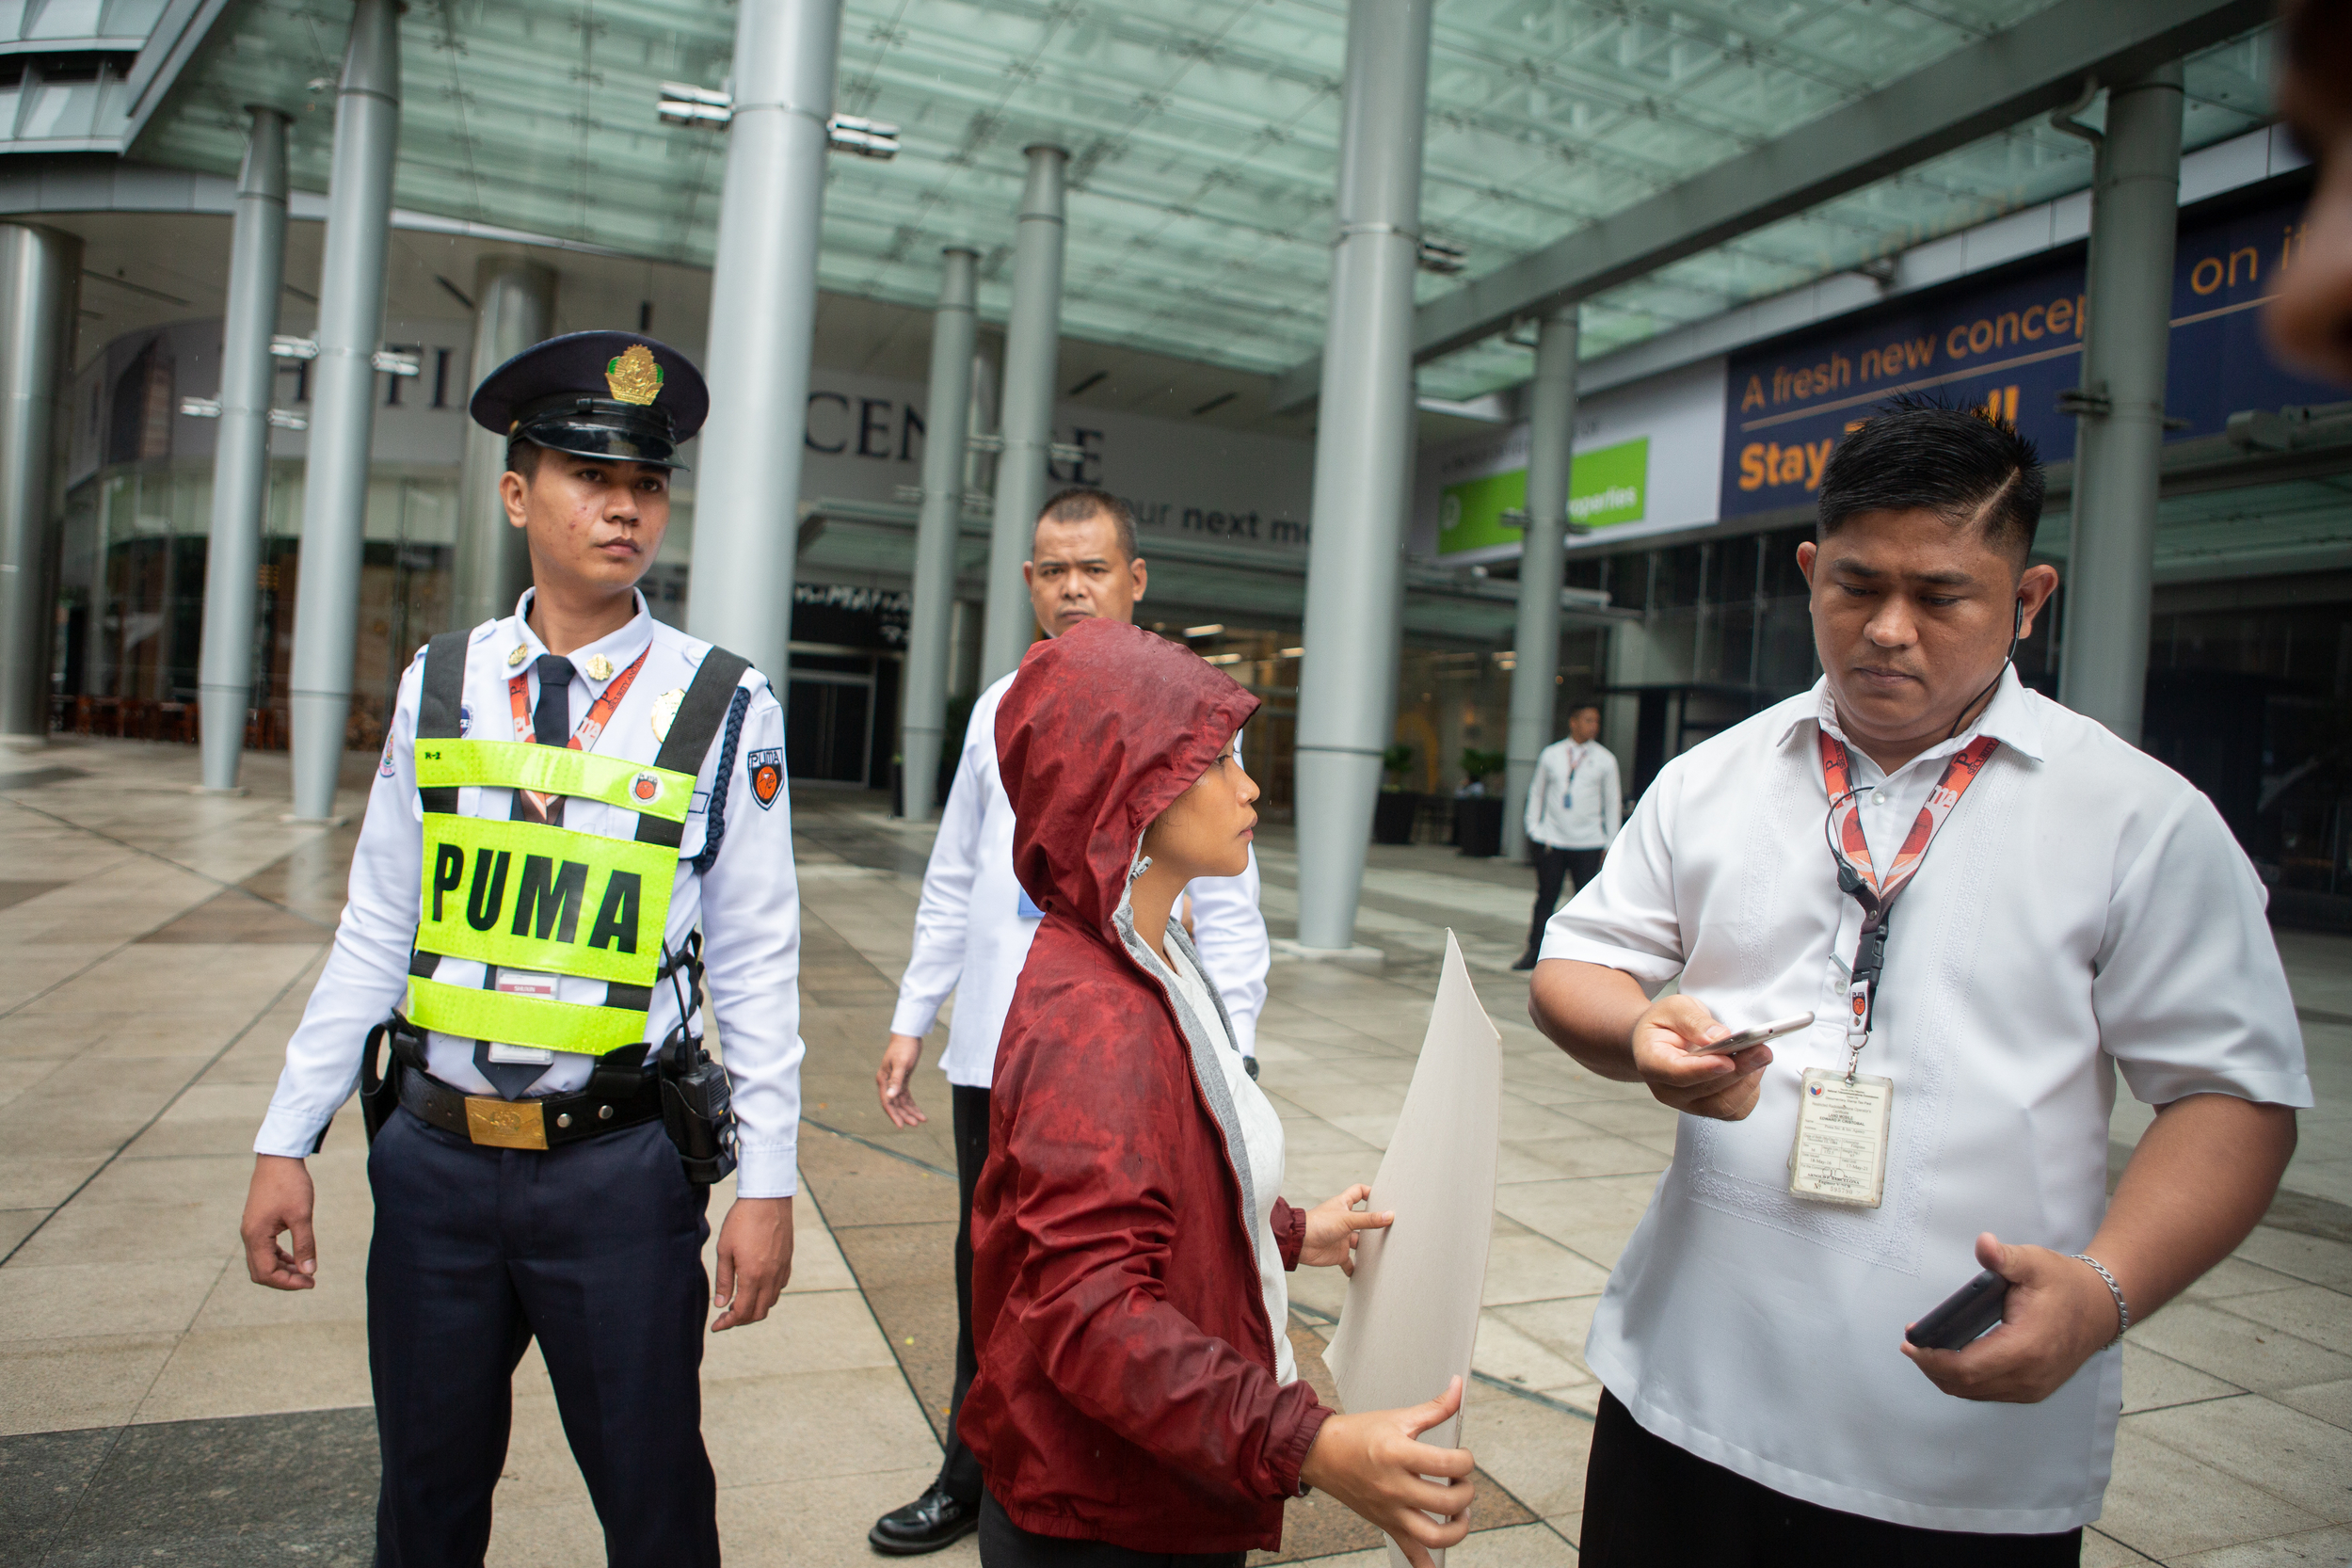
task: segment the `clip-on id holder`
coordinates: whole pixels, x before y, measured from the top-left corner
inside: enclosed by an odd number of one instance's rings
[[[1802,1073],[1797,1127],[1789,1160],[1789,1192],[1796,1197],[1855,1208],[1875,1208],[1881,1204],[1894,1082],[1889,1079],[1865,1075],[1848,1076],[1833,1069],[1814,1067]]]

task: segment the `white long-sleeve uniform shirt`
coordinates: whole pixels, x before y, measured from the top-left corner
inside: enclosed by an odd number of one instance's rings
[[[995,1054],[1019,974],[1041,918],[1015,878],[1012,862],[1014,814],[999,771],[995,736],[996,712],[1014,677],[1008,674],[984,691],[973,706],[957,768],[927,867],[917,914],[914,944],[890,1027],[893,1033],[926,1035],[951,991],[958,998],[941,1066],[953,1085],[984,1088],[991,1085]],[[1253,853],[1244,872],[1232,878],[1201,879],[1190,885],[1195,948],[1233,1022],[1237,1045],[1244,1055],[1254,1054],[1256,1021],[1265,1003],[1271,947],[1258,905],[1259,876]]]
[[[2149,1104],[2206,1092],[2296,1107],[2312,1104],[2296,1016],[2253,868],[2202,792],[2097,724],[2024,688],[2010,671],[1978,724],[1886,775],[1850,746],[1866,844],[1885,871],[1950,757],[1981,732],[2002,743],[1950,813],[1894,909],[1874,1025],[1858,1071],[1893,1081],[1882,1206],[1849,1209],[1791,1195],[1788,1164],[1806,1068],[1845,1069],[1848,972],[1861,930],[1861,905],[1840,891],[1827,843],[1819,732],[1839,732],[1826,680],[1674,758],[1642,797],[1599,875],[1550,921],[1541,954],[1622,969],[1653,996],[1672,978],[1734,1029],[1811,1010],[1817,1022],[1774,1043],[1755,1109],[1736,1123],[1682,1114],[1672,1161],[1611,1274],[1586,1343],[1587,1363],[1644,1429],[1783,1494],[1873,1518],[1940,1530],[2035,1533],[2067,1530],[2099,1516],[2122,1396],[2122,1351],[2103,1350],[2039,1404],[1997,1403],[1947,1397],[1897,1352],[1902,1329],[1973,1275],[1977,1233],[2071,1254],[2088,1246],[2105,1210],[2110,1113],[2118,1080]]]
[[[1528,837],[1553,848],[1593,849],[1605,847],[1617,836],[1624,796],[1615,755],[1597,741],[1583,743],[1562,738],[1541,751],[1526,799],[1524,824]]]
[[[751,1198],[794,1193],[800,1059],[797,980],[800,922],[782,758],[782,710],[756,669],[740,682],[751,693],[728,778],[716,779],[725,725],[700,765],[666,920],[665,941],[676,952],[698,924],[704,930],[706,976],[741,1135],[738,1194]],[[405,672],[350,872],[348,898],[329,957],[287,1050],[287,1062],[254,1147],[258,1154],[306,1156],[356,1086],[366,1034],[402,1002],[420,910],[424,812],[415,781],[413,755],[423,654]],[[653,620],[640,596],[634,619],[602,640],[571,651],[570,715],[575,728],[606,686],[644,652],[647,659],[592,750],[650,764],[661,747],[652,720],[664,696],[686,689],[710,646]],[[523,620],[529,593],[513,616],[485,623],[471,633],[460,725],[475,740],[530,740],[529,725],[515,725],[507,680],[519,672],[528,679],[526,712],[539,699],[534,662],[547,650]],[[495,1094],[474,1064],[472,1040],[432,1033],[427,1057],[431,1075],[469,1094]],[[635,812],[575,797],[565,803],[565,827],[616,838],[634,837]],[[573,1093],[587,1081],[594,1057],[561,1052],[529,1094]],[[510,813],[511,791],[469,786],[457,793],[461,814],[504,820]],[[647,1037],[657,1046],[678,1022],[678,992],[664,980],[652,986]],[[604,999],[604,982],[568,976],[557,979],[557,1000],[595,1005]],[[483,964],[443,956],[435,978],[461,987],[482,984]],[[709,840],[712,799],[722,798],[721,850],[706,872],[691,865]],[[778,780],[764,805],[752,778],[771,763]],[[611,662],[605,680],[586,674],[596,654]],[[518,645],[525,650],[519,668],[508,662]]]

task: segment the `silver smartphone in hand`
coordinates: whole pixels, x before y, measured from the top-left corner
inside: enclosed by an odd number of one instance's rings
[[[1757,1044],[1808,1028],[1815,1022],[1816,1014],[1807,1012],[1802,1014],[1735,1032],[1716,1042],[1690,1046],[1686,1048],[1692,1054],[1730,1054]]]

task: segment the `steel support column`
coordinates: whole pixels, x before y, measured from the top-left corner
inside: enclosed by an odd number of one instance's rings
[[[465,424],[453,568],[450,630],[468,630],[487,620],[509,616],[532,579],[526,536],[509,522],[499,490],[508,444],[505,437],[483,428],[469,419]],[[520,255],[487,255],[478,260],[474,276],[475,313],[470,376],[461,396],[470,399],[472,388],[508,359],[552,335],[557,279],[553,270]]]
[[[78,309],[83,244],[78,236],[41,227],[0,223],[0,736],[40,737],[47,733],[54,616],[52,583],[56,553],[54,504],[65,377],[70,369]]]
[[[916,538],[903,707],[901,790],[903,813],[910,821],[927,821],[934,806],[933,792],[943,736],[957,561],[957,535],[965,479],[975,333],[976,252],[953,246],[943,251],[943,271],[931,352],[921,501]]]
[[[734,94],[711,289],[711,335],[704,362],[712,401],[696,475],[688,629],[753,661],[782,697],[786,688],[824,169],[840,36],[840,0],[768,0],[740,7],[733,64]]]
[[[1391,736],[1402,596],[1402,553],[1416,420],[1412,338],[1432,0],[1352,0],[1350,12],[1332,287],[1317,437],[1296,749],[1299,944],[1311,951],[1350,949],[1384,748]]]
[[[2082,387],[2091,409],[2078,423],[2060,699],[2136,745],[2140,736],[2146,676],[2184,113],[2183,70],[2177,61],[2112,89],[2094,182]]]
[[[1037,145],[1025,149],[1029,168],[1016,232],[1013,298],[1006,330],[1000,415],[1003,444],[997,469],[980,680],[986,685],[1015,668],[1035,635],[1035,619],[1020,568],[1030,555],[1035,521],[1044,501],[1053,426],[1064,234],[1064,175],[1068,154],[1059,147]]]
[[[199,677],[202,780],[206,789],[236,789],[252,688],[263,516],[268,479],[269,421],[276,371],[270,350],[282,289],[287,213],[287,116],[273,108],[255,105],[235,200],[225,315]]]
[[[372,360],[380,342],[400,90],[397,0],[356,0],[338,99],[320,292],[293,648],[289,678],[293,814],[297,821],[330,818],[349,720],[376,373]]]
[[[1507,770],[1503,830],[1505,854],[1516,859],[1525,848],[1524,809],[1527,791],[1542,749],[1552,741],[1556,712],[1565,520],[1571,471],[1578,344],[1578,308],[1572,303],[1544,317],[1540,326],[1529,414],[1529,449],[1526,488],[1527,522],[1520,564],[1515,648],[1506,744]]]

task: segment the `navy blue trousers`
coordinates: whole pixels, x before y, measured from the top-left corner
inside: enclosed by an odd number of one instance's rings
[[[714,1478],[700,1433],[699,1369],[710,1291],[701,1262],[707,1193],[687,1181],[679,1155],[657,1121],[543,1153],[476,1146],[397,1111],[370,1147],[369,1173],[376,1215],[368,1270],[369,1351],[382,1458],[377,1559],[379,1568],[479,1568],[491,1530],[491,1497],[508,1448],[512,1373],[535,1336],[548,1368],[565,1432],[601,1522],[613,1568],[717,1565]]]

